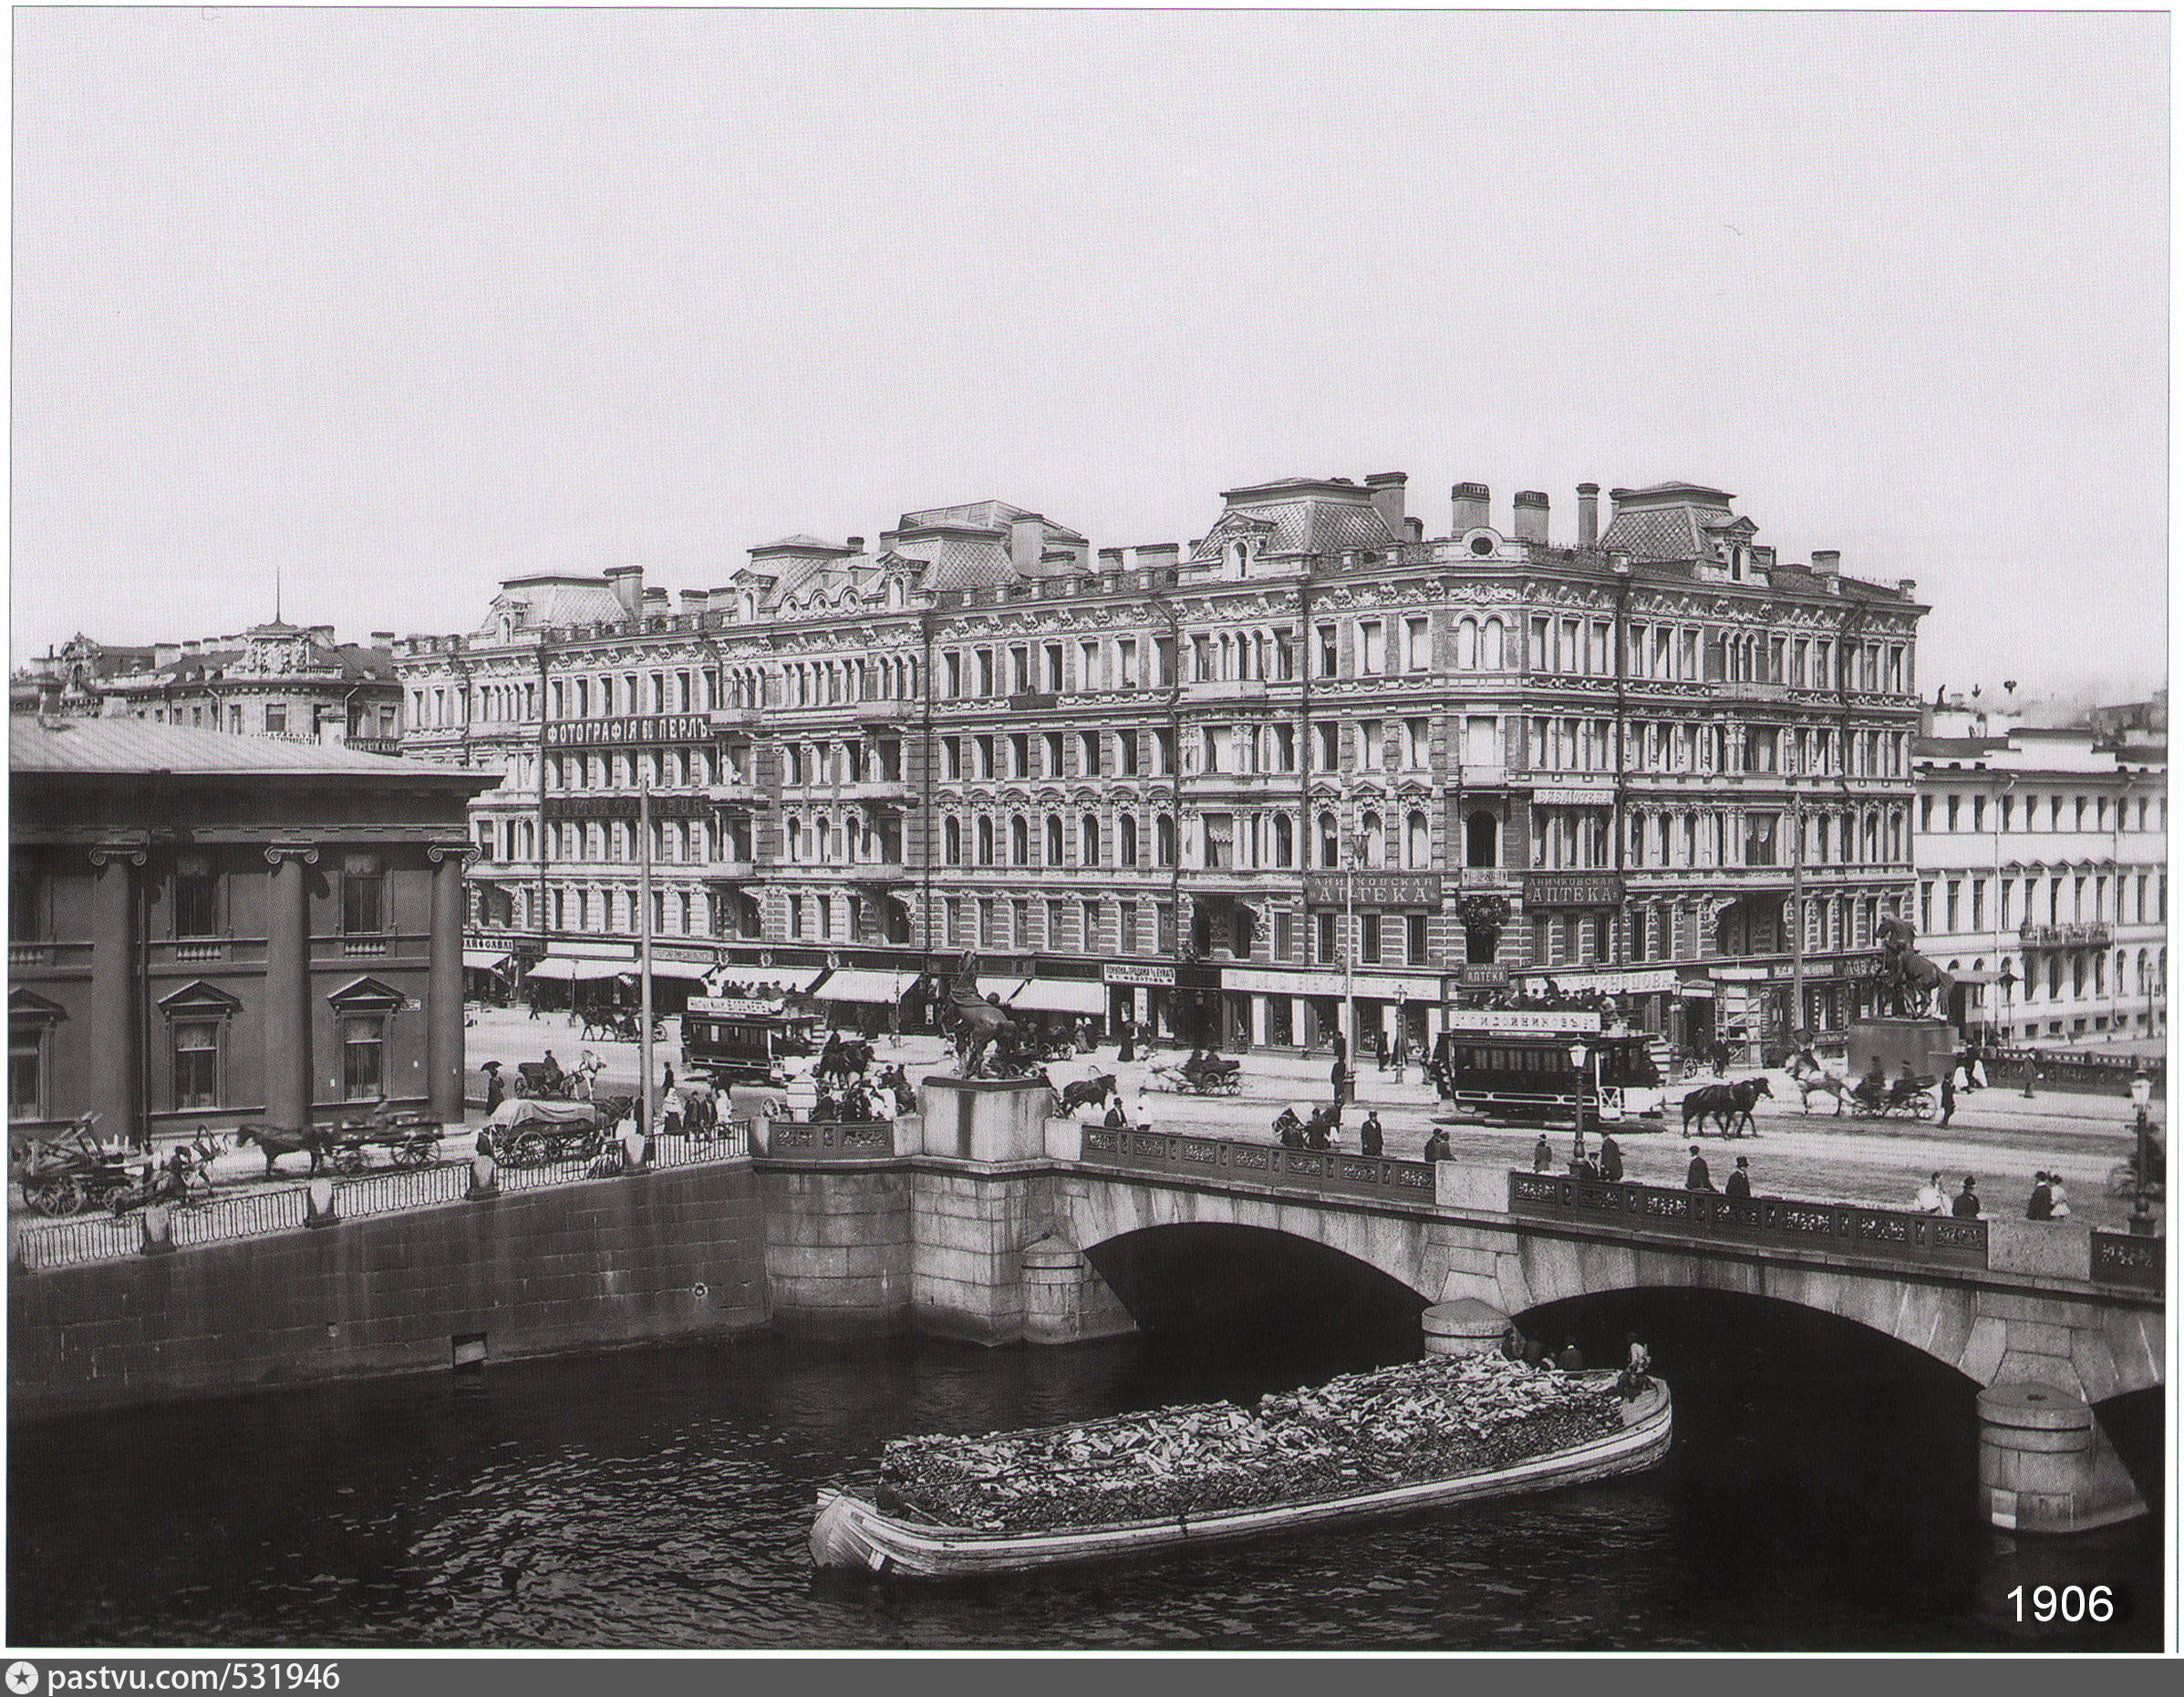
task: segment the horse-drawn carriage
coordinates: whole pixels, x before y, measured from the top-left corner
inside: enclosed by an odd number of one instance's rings
[[[384,1151],[396,1169],[408,1170],[430,1166],[437,1161],[444,1128],[440,1122],[418,1112],[401,1112],[374,1115],[365,1120],[342,1122],[327,1148],[326,1160],[336,1173],[348,1177],[364,1173],[371,1164],[374,1152]]]
[[[584,1102],[520,1098],[502,1102],[488,1119],[484,1135],[494,1158],[505,1166],[521,1167],[544,1165],[554,1162],[595,1158],[603,1153],[616,1124],[628,1116],[635,1103],[631,1098],[611,1097]]]
[[[86,1208],[109,1207],[115,1198],[139,1186],[140,1171],[150,1164],[148,1157],[104,1143],[96,1133],[97,1112],[88,1112],[66,1131],[50,1138],[13,1139],[10,1175],[21,1185],[26,1205],[33,1213],[51,1217],[71,1216]]]
[[[1152,1090],[1206,1097],[1239,1095],[1243,1078],[1239,1061],[1199,1050],[1180,1065],[1154,1067],[1147,1075],[1146,1087]]]

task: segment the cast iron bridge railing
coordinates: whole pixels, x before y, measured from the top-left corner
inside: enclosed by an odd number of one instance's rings
[[[2091,1234],[2091,1268],[2093,1281],[2160,1292],[2165,1287],[2165,1240],[2161,1237],[2112,1233],[2095,1229]]]
[[[850,1160],[890,1157],[895,1154],[895,1124],[892,1119],[870,1122],[792,1122],[784,1120],[772,1122],[768,1135],[766,1158],[827,1159]]]
[[[1736,1198],[1711,1193],[1512,1171],[1508,1175],[1509,1209],[1515,1215],[1622,1227],[1726,1244],[1803,1249],[1856,1257],[1984,1269],[1988,1264],[1988,1233],[1985,1222],[1871,1208],[1848,1204],[1772,1197]]]
[[[1435,1192],[1433,1168],[1428,1163],[1340,1153],[1293,1150],[1269,1143],[1114,1128],[1086,1127],[1082,1135],[1082,1158],[1088,1164],[1182,1178],[1247,1184],[1306,1194],[1390,1200],[1432,1205]]]

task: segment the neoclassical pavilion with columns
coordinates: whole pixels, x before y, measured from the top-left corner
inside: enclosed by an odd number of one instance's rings
[[[11,731],[10,1123],[18,1133],[61,1126],[94,1110],[101,1135],[139,1140],[251,1121],[292,1129],[381,1102],[460,1120],[463,1064],[461,943],[467,803],[489,778],[348,750],[126,720],[16,719]]]

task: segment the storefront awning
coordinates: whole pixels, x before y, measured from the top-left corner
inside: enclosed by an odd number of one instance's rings
[[[533,967],[525,977],[535,979],[565,982],[604,980],[625,975],[626,963],[592,959],[574,959],[559,956],[548,956]]]
[[[1102,1016],[1106,1013],[1106,988],[1101,982],[1074,980],[1046,980],[1032,978],[1024,983],[1009,1003],[1012,1008],[1036,1011]]]
[[[462,964],[466,968],[491,971],[497,971],[507,965],[511,957],[507,952],[489,949],[465,949],[462,955]]]
[[[817,1000],[884,1006],[892,1006],[901,1001],[917,978],[916,973],[841,968],[833,970],[812,993]]]
[[[731,994],[734,986],[751,986],[800,994],[805,992],[823,976],[824,968],[806,967],[782,968],[732,965],[715,968],[706,978],[719,995]]]

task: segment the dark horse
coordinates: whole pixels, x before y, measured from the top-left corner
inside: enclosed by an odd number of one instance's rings
[[[1085,1107],[1103,1108],[1116,1089],[1117,1080],[1114,1074],[1103,1073],[1089,1079],[1072,1081],[1061,1087],[1060,1092],[1061,1112],[1071,1115]]]
[[[236,1148],[254,1143],[264,1154],[267,1177],[274,1176],[276,1160],[285,1155],[301,1153],[308,1155],[310,1174],[316,1175],[330,1151],[342,1135],[333,1128],[313,1124],[296,1132],[248,1123],[239,1126],[233,1135]]]
[[[1755,1133],[1752,1111],[1760,1096],[1773,1096],[1769,1081],[1763,1076],[1726,1084],[1703,1086],[1685,1094],[1682,1103],[1684,1134],[1690,1135],[1695,1121],[1702,1134],[1708,1118],[1718,1122],[1724,1137],[1738,1135],[1738,1122]]]

